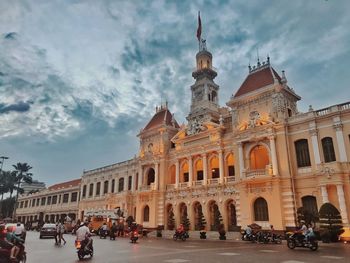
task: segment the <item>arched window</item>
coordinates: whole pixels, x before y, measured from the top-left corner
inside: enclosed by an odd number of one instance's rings
[[[128,190],[130,191],[132,187],[132,176],[129,176],[128,179]]]
[[[250,155],[250,169],[253,170],[265,169],[266,167],[269,163],[269,154],[266,148],[267,147],[265,147],[261,145],[257,145],[251,150]]]
[[[93,186],[92,182],[89,186],[89,196],[90,198],[93,194]]]
[[[256,199],[254,203],[254,217],[255,221],[268,221],[269,219],[268,210],[268,206],[266,200],[263,198],[260,197]]]
[[[86,197],[86,193],[87,187],[85,184],[83,187],[82,196],[82,198],[85,198]]]
[[[147,185],[149,185],[155,181],[155,172],[153,168],[150,168],[147,175]]]
[[[175,184],[176,178],[176,166],[174,165],[172,165],[169,170],[169,175],[168,173],[169,178],[168,179],[168,183],[173,184]]]
[[[297,161],[297,166],[300,167],[306,167],[311,166],[309,151],[308,146],[308,140],[306,139],[302,139],[295,141],[295,145]]]
[[[318,211],[316,197],[312,196],[305,196],[303,197],[302,198],[302,205],[304,209],[314,215],[317,215]]]
[[[143,215],[143,221],[145,222],[149,222],[149,207],[147,204],[144,208]]]
[[[114,193],[115,189],[115,179],[113,179],[112,182],[111,189],[111,193]]]
[[[327,162],[331,162],[336,161],[336,158],[334,150],[333,142],[331,137],[326,137],[321,140],[322,144],[323,151],[324,157],[324,161]]]
[[[96,186],[96,194],[97,196],[100,195],[101,187],[101,182],[98,182]]]
[[[118,192],[120,192],[124,191],[124,178],[120,178],[119,181],[118,188]]]
[[[234,162],[234,158],[233,154],[229,154],[226,159],[228,176],[235,176],[235,169]]]
[[[211,178],[218,178],[220,177],[219,173],[220,175],[219,164],[219,160],[215,155],[210,161]]]
[[[103,193],[106,194],[108,193],[108,189],[109,183],[110,182],[106,181],[104,183],[104,189]]]

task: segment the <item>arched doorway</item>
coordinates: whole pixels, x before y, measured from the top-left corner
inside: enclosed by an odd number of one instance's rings
[[[261,197],[260,197],[256,199],[254,203],[254,220],[257,221],[269,221],[268,206],[268,205],[265,199]]]
[[[143,222],[149,222],[149,216],[150,210],[149,212],[149,207],[150,206],[146,205],[143,210]]]
[[[250,169],[253,170],[262,170],[266,169],[266,166],[269,165],[269,153],[266,147],[261,145],[257,145],[251,150],[250,155]]]
[[[195,202],[193,205],[193,209],[194,219],[193,217],[194,226],[195,230],[204,230],[206,225],[206,221],[203,213],[202,206],[200,202]]]
[[[237,221],[236,208],[235,204],[233,200],[229,200],[227,203],[226,210],[227,210],[227,214],[228,230],[231,231],[235,231],[237,228]]]
[[[181,203],[179,206],[180,223],[184,225],[185,230],[189,230],[190,224],[189,217],[188,219],[187,207],[185,203]]]
[[[150,184],[155,182],[155,172],[153,168],[149,168],[148,172],[147,173],[147,185],[152,185]]]
[[[209,218],[210,230],[213,231],[218,231],[223,220],[217,204],[215,201],[210,201],[208,205],[209,211]]]
[[[320,207],[319,216],[320,228],[329,231],[330,236],[328,241],[332,241],[334,242],[338,241],[338,237],[342,232],[343,224],[341,215],[339,211],[335,206],[330,203],[325,203]]]
[[[167,229],[170,230],[174,230],[176,226],[175,218],[175,214],[174,213],[172,204],[168,204],[166,209],[167,213],[166,212],[167,218]]]

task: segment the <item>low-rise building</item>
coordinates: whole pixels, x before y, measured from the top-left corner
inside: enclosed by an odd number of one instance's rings
[[[53,185],[48,188],[32,194],[24,195],[19,196],[16,212],[16,216],[18,220],[24,223],[37,221],[42,222],[56,222],[60,219],[64,219],[68,216],[73,220],[77,219],[78,212],[79,192],[81,179],[74,180]]]

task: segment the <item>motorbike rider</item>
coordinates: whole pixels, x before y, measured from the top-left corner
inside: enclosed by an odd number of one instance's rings
[[[76,235],[76,240],[81,242],[82,245],[85,251],[88,251],[92,245],[92,240],[90,236],[91,235],[90,231],[88,227],[88,222],[83,222],[85,223],[82,223],[78,230],[77,228]]]
[[[25,229],[24,230],[24,226],[22,226],[22,224],[18,222],[15,229],[14,234],[18,237],[22,237],[22,235]]]
[[[105,235],[107,234],[107,224],[108,223],[104,222],[101,228],[101,230],[104,236]]]
[[[9,242],[7,238],[9,236],[3,231],[4,229],[4,227],[0,227],[0,247],[2,248],[10,251],[10,256],[11,260],[17,259],[16,258],[20,250],[20,248],[12,243],[13,242]],[[12,235],[12,233],[10,230],[10,234]]]
[[[180,236],[184,233],[185,229],[184,231],[184,225],[182,224],[180,224],[178,228],[176,229],[176,233],[179,237]]]
[[[310,238],[314,236],[314,232],[311,224],[308,224],[308,228],[306,234],[305,233],[305,238],[306,242],[310,242]]]

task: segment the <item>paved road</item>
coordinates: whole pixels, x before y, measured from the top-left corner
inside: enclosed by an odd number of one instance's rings
[[[83,262],[96,263],[94,262],[103,263],[117,262],[128,263],[149,263],[153,262],[162,263],[211,263],[253,262],[286,263],[291,263],[314,262],[321,263],[328,262],[337,263],[345,262],[349,263],[350,253],[350,245],[340,244],[320,244],[320,249],[315,252],[305,249],[300,249],[291,250],[287,248],[286,243],[281,245],[265,244],[252,244],[247,242],[235,241],[217,241],[199,240],[175,241],[163,239],[149,238],[140,239],[137,244],[131,244],[127,238],[120,238],[115,241],[105,240],[94,237],[95,256],[91,259],[86,258]],[[65,235],[67,241],[67,245],[55,246],[53,239],[39,239],[39,234],[35,232],[28,232],[27,236],[26,249],[28,253],[28,263],[33,263],[42,262],[47,263],[78,262],[77,255],[74,246],[74,241],[75,237],[69,234]]]

